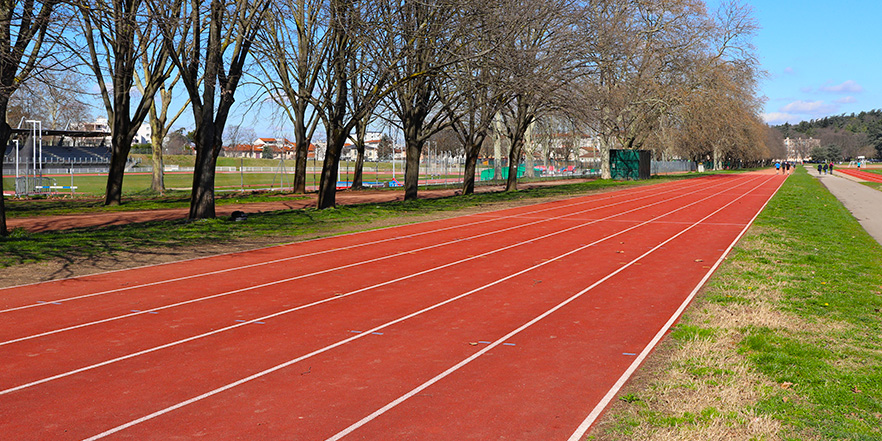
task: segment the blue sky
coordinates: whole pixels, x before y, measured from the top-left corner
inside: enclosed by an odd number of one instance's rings
[[[760,84],[760,93],[767,98],[764,117],[769,124],[793,123],[833,115],[882,108],[882,46],[879,42],[880,19],[882,19],[882,3],[874,1],[840,0],[835,2],[815,0],[801,1],[779,0],[742,0],[751,6],[761,28],[754,40],[762,67],[769,74]]]
[[[839,0],[835,2],[818,0],[739,0],[752,8],[754,16],[760,27],[753,41],[763,70],[768,74],[760,83],[760,94],[766,98],[763,115],[766,122],[773,125],[789,122],[793,124],[822,117],[882,108],[882,46],[879,42],[882,16],[882,1]],[[293,136],[288,123],[279,128],[265,110],[257,117],[243,116],[241,107],[235,106],[229,124],[253,128],[259,136]],[[188,110],[178,122],[179,126],[192,126],[192,113]],[[722,0],[706,0],[709,10],[713,11]],[[319,138],[325,137],[321,128],[316,133]],[[238,104],[247,100],[243,95]]]

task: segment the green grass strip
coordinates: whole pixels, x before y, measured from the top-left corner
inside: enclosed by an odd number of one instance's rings
[[[0,267],[58,259],[69,261],[85,258],[99,258],[122,252],[169,249],[227,242],[251,238],[277,238],[280,242],[296,240],[303,237],[315,237],[363,230],[369,222],[394,218],[393,224],[401,224],[419,221],[421,216],[440,211],[449,211],[521,199],[583,194],[590,191],[636,185],[640,183],[597,180],[590,182],[569,184],[510,192],[486,193],[464,196],[403,202],[341,206],[327,210],[304,209],[250,214],[246,222],[233,222],[222,218],[192,222],[182,221],[151,222],[111,227],[74,229],[55,232],[31,233],[16,228],[8,238],[0,238]],[[74,200],[27,201],[32,204],[57,204],[56,211],[63,212],[97,210],[96,202],[84,205]],[[186,199],[184,198],[148,199],[127,204],[158,208],[186,205]],[[260,201],[268,196],[251,196],[248,201]],[[661,182],[677,178],[655,178],[650,182]],[[46,213],[54,211],[49,207],[40,207],[39,212]],[[26,208],[16,207],[21,212]]]
[[[743,273],[743,283],[755,286],[772,282],[778,286],[783,295],[780,307],[806,324],[798,330],[785,330],[762,327],[751,329],[741,346],[758,370],[779,384],[793,383],[793,387],[771,395],[758,404],[759,410],[786,422],[794,431],[794,439],[800,439],[799,434],[810,434],[825,439],[882,440],[882,291],[882,247],[865,232],[851,214],[814,178],[801,171],[791,177],[756,221],[761,233],[748,239],[774,245],[771,255],[759,256],[737,251],[732,258],[757,269]]]
[[[786,181],[686,313],[659,350],[656,363],[649,362],[649,368],[608,413],[588,439],[617,440],[704,440],[709,439],[882,440],[882,247],[869,236],[849,212],[818,181],[800,168]]]

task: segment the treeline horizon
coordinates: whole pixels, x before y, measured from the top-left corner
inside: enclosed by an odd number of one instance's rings
[[[814,138],[819,140],[820,144],[818,148],[807,153],[812,156],[836,161],[857,159],[860,155],[869,158],[882,158],[882,109],[873,109],[855,113],[835,115],[801,122],[794,125],[789,123],[773,126],[784,138]]]

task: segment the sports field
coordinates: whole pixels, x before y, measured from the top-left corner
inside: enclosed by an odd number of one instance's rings
[[[203,437],[207,439],[514,439],[523,440],[580,439],[629,377],[668,330],[787,177],[765,173],[710,176],[542,204],[189,261],[0,290],[0,313],[6,325],[0,331],[0,423],[9,439],[163,439]]]

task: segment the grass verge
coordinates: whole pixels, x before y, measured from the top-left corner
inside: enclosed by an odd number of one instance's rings
[[[525,199],[583,194],[588,192],[618,187],[636,185],[641,183],[599,180],[595,181],[536,188],[513,192],[487,193],[438,199],[404,202],[342,206],[328,210],[306,209],[250,214],[246,222],[233,222],[222,218],[192,222],[179,221],[152,222],[100,228],[76,229],[55,232],[29,233],[21,229],[14,230],[9,238],[0,238],[0,267],[58,259],[65,261],[100,258],[119,252],[136,252],[147,249],[158,250],[222,243],[251,238],[278,238],[279,242],[363,230],[369,223],[385,220],[390,224],[400,224],[418,221],[423,216],[438,212],[468,209],[474,207]],[[64,210],[63,204],[77,202],[68,200],[56,202],[63,205],[58,210]],[[662,182],[673,178],[659,178],[650,182]],[[156,200],[147,200],[142,203],[147,206]],[[172,200],[169,205],[182,202]]]
[[[643,370],[588,438],[595,440],[815,440],[882,440],[882,265],[882,247],[867,235],[850,213],[816,180],[800,169],[786,182],[724,264]]]

